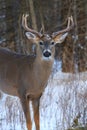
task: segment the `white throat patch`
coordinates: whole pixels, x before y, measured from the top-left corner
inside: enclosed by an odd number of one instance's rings
[[[42,56],[42,60],[44,61],[48,61],[53,60],[53,57],[52,56],[48,57]]]

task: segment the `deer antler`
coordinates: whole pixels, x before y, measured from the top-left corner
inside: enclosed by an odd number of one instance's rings
[[[60,31],[56,32],[55,31],[52,35],[54,38],[55,36],[63,33],[68,32],[74,27],[73,17],[71,16],[72,17],[68,17],[68,23],[66,28]]]
[[[33,33],[39,37],[41,37],[41,33],[38,32],[34,30],[29,28],[27,24],[27,17],[30,15],[26,14],[24,15],[23,13],[22,18],[22,25],[25,30],[29,32]]]

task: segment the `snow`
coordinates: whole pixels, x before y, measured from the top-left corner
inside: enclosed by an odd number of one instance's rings
[[[87,122],[87,72],[77,73],[76,74],[66,73],[61,72],[61,61],[57,62],[55,62],[54,65],[52,75],[50,76],[48,84],[41,98],[40,103],[40,129],[43,130],[65,130],[73,125],[73,121],[80,113],[80,116],[78,120],[80,126],[81,125],[85,125]],[[21,105],[19,99],[16,97],[6,96],[8,95],[4,94],[3,95],[0,101],[0,130],[27,130],[25,123],[25,120]],[[32,130],[35,130],[35,126],[34,121],[33,122],[33,126]],[[55,66],[57,66],[56,70],[55,67]],[[33,103],[29,104],[32,105],[32,104]],[[33,120],[33,116],[32,119]]]

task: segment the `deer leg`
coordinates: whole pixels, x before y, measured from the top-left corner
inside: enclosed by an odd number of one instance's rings
[[[32,125],[30,113],[29,104],[29,98],[23,97],[21,98],[20,98],[22,106],[26,120],[26,123],[28,130],[32,130]]]
[[[40,126],[39,117],[39,97],[38,99],[32,100],[32,103],[34,115],[34,119],[36,127],[36,130],[40,130]]]

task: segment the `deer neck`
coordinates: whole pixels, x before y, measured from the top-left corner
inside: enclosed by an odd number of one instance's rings
[[[37,76],[39,76],[42,82],[42,79],[44,81],[48,80],[50,74],[52,70],[53,62],[54,60],[53,59],[46,61],[47,60],[43,60],[37,57],[36,60],[35,64],[34,67],[35,65],[34,71],[36,71]]]

